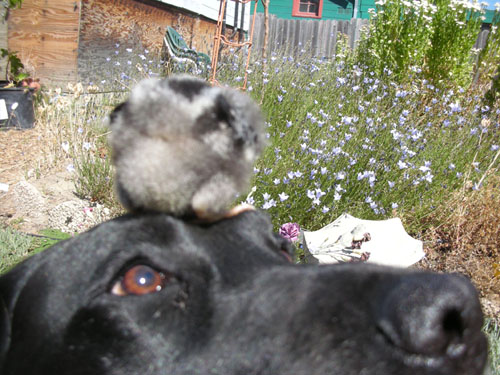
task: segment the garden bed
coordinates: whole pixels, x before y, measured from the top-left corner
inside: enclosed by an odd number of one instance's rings
[[[7,183],[11,192],[14,185],[26,179],[47,197],[47,205],[54,206],[63,202],[76,199],[72,173],[68,171],[62,166],[55,168],[40,168],[46,158],[45,150],[49,141],[44,136],[39,127],[23,131],[13,130],[0,132],[0,151],[2,155],[2,167],[0,171],[0,183]],[[482,299],[483,307],[487,315],[500,320],[500,297],[496,291],[499,283],[491,278],[491,274],[484,271],[491,269],[492,259],[488,258],[480,251],[460,252],[446,247],[448,242],[445,233],[436,230],[426,236],[428,237],[424,247],[427,257],[417,265],[417,267],[446,272],[460,272],[469,275],[482,292]],[[25,220],[17,213],[23,209],[16,206],[6,193],[0,193],[0,224],[9,225],[22,232],[35,233],[47,227],[48,217],[40,217],[36,220]]]

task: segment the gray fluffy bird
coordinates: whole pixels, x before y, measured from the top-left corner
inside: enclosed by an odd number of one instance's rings
[[[140,82],[132,91],[128,100],[116,107],[110,116],[110,140],[116,172],[115,183],[119,199],[126,209],[133,211],[159,211],[182,217],[195,217],[205,220],[216,219],[225,216],[230,205],[238,194],[246,189],[253,169],[253,164],[264,147],[263,120],[258,106],[245,94],[233,89],[221,87],[212,87],[203,80],[184,75],[162,80],[148,79]]]

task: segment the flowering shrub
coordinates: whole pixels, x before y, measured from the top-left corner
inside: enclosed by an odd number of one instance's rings
[[[431,3],[426,0],[409,1],[405,0],[377,0],[376,5],[376,10],[371,10],[371,26],[360,43],[359,54],[359,61],[368,66],[370,70],[379,74],[388,69],[393,72],[399,80],[406,79],[409,66],[415,65],[424,72],[426,78],[437,84],[443,80],[452,80],[461,85],[470,84],[473,65],[470,63],[472,58],[471,52],[480,30],[486,3],[480,3],[476,0],[470,2],[466,0],[439,0]]]
[[[345,211],[362,218],[385,218],[393,215],[413,217],[409,230],[419,231],[419,219],[431,213],[453,191],[467,184],[476,189],[480,188],[479,182],[489,168],[499,146],[498,141],[500,108],[490,108],[482,103],[481,96],[472,94],[451,82],[446,89],[437,87],[427,80],[422,70],[415,67],[409,70],[407,82],[399,83],[389,70],[379,74],[347,59],[338,59],[334,62],[295,57],[274,55],[269,60],[265,72],[262,64],[256,61],[249,75],[249,92],[258,100],[262,97],[262,105],[267,117],[267,133],[270,145],[256,165],[253,183],[257,190],[246,201],[268,211],[278,229],[281,223],[293,221],[310,230],[317,229],[332,221]]]

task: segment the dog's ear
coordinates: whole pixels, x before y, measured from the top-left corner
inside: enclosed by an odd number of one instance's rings
[[[9,312],[5,303],[2,296],[0,294],[0,371],[3,367],[3,363],[10,344],[10,335],[11,331],[10,316]]]
[[[31,258],[25,261],[8,272],[0,276],[0,374],[4,372],[2,370],[4,366],[10,346],[12,324],[11,326],[13,312],[19,295],[27,281],[31,276],[33,271],[37,269],[40,262],[40,257],[35,256],[36,259]]]

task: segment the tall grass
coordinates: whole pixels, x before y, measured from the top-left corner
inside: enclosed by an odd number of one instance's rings
[[[45,92],[37,109],[37,127],[46,141],[45,157],[38,167],[42,171],[53,168],[65,168],[72,173],[75,183],[75,193],[79,196],[93,201],[100,202],[112,207],[117,205],[113,192],[113,172],[111,164],[111,155],[107,141],[108,130],[106,124],[106,117],[111,111],[126,95],[126,91],[96,92],[98,88],[94,86],[85,87],[79,84],[67,86],[66,93],[60,89]]]

